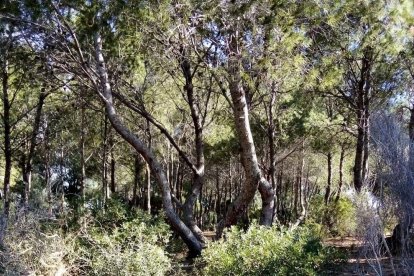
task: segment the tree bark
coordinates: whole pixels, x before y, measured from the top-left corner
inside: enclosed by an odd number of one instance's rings
[[[161,165],[156,158],[153,152],[135,135],[125,126],[119,117],[114,106],[111,88],[108,78],[108,75],[102,51],[102,42],[100,34],[96,32],[95,39],[95,50],[97,65],[97,69],[100,80],[99,85],[96,85],[97,92],[105,103],[106,113],[113,127],[145,160],[156,178],[162,192],[163,203],[165,214],[174,230],[176,231],[187,245],[192,256],[199,255],[201,252],[202,248],[201,244],[191,231],[176,214],[174,210],[171,197],[171,193],[168,181]]]
[[[193,178],[190,192],[189,193],[183,206],[183,220],[203,245],[206,241],[202,231],[197,225],[194,218],[194,206],[202,190],[204,182],[204,171],[205,161],[204,152],[203,129],[201,114],[199,112],[200,109],[198,99],[194,92],[191,68],[190,63],[186,56],[186,53],[183,49],[182,53],[183,57],[181,61],[181,68],[186,81],[184,89],[186,91],[188,103],[194,128],[195,142],[196,164],[195,163],[196,170],[193,171]]]
[[[11,144],[11,132],[10,115],[10,111],[11,105],[9,99],[9,82],[8,84],[9,75],[8,68],[9,70],[8,59],[8,44],[4,53],[4,59],[2,69],[2,86],[3,114],[4,140],[4,153],[5,161],[3,187],[3,195],[4,207],[1,227],[0,232],[0,243],[3,244],[3,240],[9,216],[10,204],[10,182],[12,161],[11,159],[12,155]]]
[[[140,178],[141,167],[142,167],[140,163],[140,156],[137,154],[135,154],[134,157],[134,182],[133,189],[132,202],[133,206],[138,206],[138,189]]]
[[[107,148],[108,128],[108,119],[106,114],[105,114],[103,119],[103,123],[102,144],[102,173],[101,177],[102,179],[102,194],[103,206],[105,206],[108,198],[108,185],[107,174],[108,170],[107,161]]]
[[[362,60],[361,73],[357,88],[356,110],[357,124],[357,138],[354,167],[354,185],[357,192],[360,192],[361,189],[366,176],[368,161],[369,121],[369,103],[370,81],[370,75],[371,67],[370,60],[372,56],[371,50],[369,48],[364,51],[364,56]]]
[[[237,49],[236,34],[233,37],[230,43],[230,54],[228,63],[229,87],[232,102],[234,107],[233,111],[236,129],[241,148],[241,152],[246,178],[241,192],[229,208],[224,219],[219,224],[217,230],[217,236],[221,236],[223,228],[236,224],[238,219],[246,210],[248,206],[253,199],[256,191],[260,187],[260,192],[262,196],[262,203],[261,224],[268,225],[272,224],[273,204],[273,198],[274,194],[271,186],[263,176],[259,167],[254,143],[249,120],[249,113],[245,93],[242,85],[242,81],[240,71],[240,57]]]
[[[30,139],[30,143],[29,150],[28,154],[25,160],[23,173],[24,193],[24,206],[27,211],[29,203],[29,197],[31,188],[32,166],[32,162],[36,147],[36,140],[40,126],[42,111],[47,94],[45,92],[45,87],[42,87],[41,92],[40,92],[36,109],[35,119]]]
[[[148,214],[151,214],[151,170],[149,165],[147,162],[146,169],[146,179],[147,185],[146,189],[147,193],[146,198],[147,199],[146,204],[147,202],[146,207]]]
[[[358,130],[357,131],[357,140],[355,152],[355,156],[353,172],[354,176],[353,175],[354,181],[354,185],[357,192],[360,192],[363,184],[362,177],[363,156],[364,146],[364,137],[365,135],[363,126],[359,125],[364,123],[362,121],[362,116],[360,111],[357,111]]]
[[[410,118],[408,127],[409,133],[408,131],[409,137],[411,142],[414,141],[414,105],[409,109],[410,113]]]
[[[49,143],[50,132],[49,125],[48,127],[47,122],[45,122],[46,127],[45,131],[44,142],[44,147],[45,175],[45,179],[47,194],[48,209],[48,213],[49,217],[52,217],[53,213],[52,206],[52,176],[50,162],[51,152],[50,141]]]
[[[85,120],[85,105],[84,100],[85,99],[81,98],[81,117],[80,142],[80,165],[81,169],[80,182],[80,192],[82,200],[83,202],[85,199],[85,180],[86,176],[85,161],[85,131],[86,127]]]
[[[146,169],[147,193],[146,197],[147,199],[147,206],[146,206],[148,214],[151,214],[151,170],[149,165],[147,162]],[[152,140],[151,127],[148,120],[147,121],[147,129],[146,129],[148,137],[148,146],[149,150],[151,150],[152,144]],[[168,182],[168,177],[167,180]]]
[[[277,189],[276,184],[276,160],[275,137],[275,128],[273,110],[273,106],[275,103],[276,97],[276,93],[273,87],[271,95],[271,99],[268,108],[268,130],[269,156],[269,172],[272,188],[275,194],[274,198],[272,220],[273,221],[276,210],[278,196],[276,192]],[[274,86],[274,83],[271,84]]]
[[[110,151],[110,188],[111,194],[114,194],[116,191],[116,163],[114,149],[113,133],[110,133],[109,141]]]
[[[326,205],[328,204],[331,192],[332,182],[332,154],[330,151],[327,155],[327,167],[328,171],[327,184],[325,192],[324,200]]]
[[[341,190],[342,192],[343,180],[343,166],[345,154],[345,148],[343,144],[341,147],[341,150],[339,164],[339,178],[338,189],[338,193],[337,193],[335,201],[338,202],[340,198]]]

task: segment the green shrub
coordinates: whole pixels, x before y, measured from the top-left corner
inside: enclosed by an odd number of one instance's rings
[[[308,221],[319,224],[323,226],[323,232],[328,235],[335,236],[341,236],[341,237],[353,235],[355,231],[356,225],[356,210],[355,206],[352,201],[348,198],[344,197],[339,199],[338,202],[332,201],[325,205],[323,197],[315,197],[310,204],[311,205],[310,210]]]
[[[111,224],[112,228],[107,225],[101,226],[101,221],[97,221],[94,217],[86,215],[80,219],[79,227],[68,228],[60,226],[68,224],[62,219],[50,219],[46,211],[36,210],[36,212],[12,214],[6,234],[3,248],[0,248],[0,275],[7,275],[155,275],[167,275],[171,268],[171,261],[164,250],[171,236],[171,230],[162,217],[153,217],[141,211],[135,212],[135,219],[121,223],[118,227]]]
[[[327,258],[329,254],[328,249],[323,247],[319,238],[314,231],[309,228],[300,228],[294,231],[278,230],[275,227],[271,228],[266,228],[256,225],[252,225],[245,233],[234,227],[225,234],[225,239],[211,244],[208,248],[203,251],[202,260],[205,266],[202,272],[206,275],[312,275],[316,275],[317,271],[327,262]]]
[[[165,275],[171,268],[171,262],[163,249],[168,242],[171,235],[168,225],[161,219],[154,219],[143,212],[140,212],[135,220],[123,223],[120,227],[116,227],[109,231],[105,227],[88,226],[83,229],[83,233],[79,240],[78,247],[75,253],[78,260],[78,267],[83,267],[83,273],[89,275]]]

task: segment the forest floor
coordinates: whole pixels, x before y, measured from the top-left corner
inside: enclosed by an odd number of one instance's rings
[[[409,275],[399,264],[400,260],[396,257],[391,261],[389,257],[384,257],[377,259],[371,259],[361,255],[362,242],[354,237],[347,237],[345,238],[338,237],[324,240],[324,245],[336,248],[347,257],[345,261],[331,266],[322,274],[327,275],[344,275],[348,276],[355,275]],[[395,272],[393,272],[393,266]]]

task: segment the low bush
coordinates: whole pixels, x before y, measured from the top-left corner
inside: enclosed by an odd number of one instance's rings
[[[99,227],[91,225],[82,228],[78,237],[78,242],[74,257],[79,260],[77,267],[82,267],[84,274],[91,275],[165,275],[171,268],[171,262],[164,249],[169,241],[171,234],[168,226],[162,218],[155,219],[143,212],[139,212],[134,220],[125,222],[121,226],[113,228],[109,231],[106,227]]]
[[[0,274],[5,275],[63,275],[66,271],[68,264],[65,260],[65,255],[67,254],[65,238],[54,221],[48,221],[46,213],[37,212],[35,213],[19,214],[18,218],[13,215],[9,220],[8,227],[0,253],[0,257],[1,269]]]
[[[349,198],[345,197],[340,198],[338,201],[332,201],[325,205],[322,195],[314,198],[311,202],[310,212],[308,217],[308,221],[322,225],[324,235],[333,236],[342,236],[340,237],[350,236],[355,233],[356,225],[356,210],[355,205]]]
[[[211,244],[208,248],[204,250],[201,261],[204,266],[202,273],[205,275],[308,275],[316,275],[319,270],[324,264],[328,262],[328,257],[332,256],[329,248],[323,247],[319,237],[314,230],[306,227],[297,229],[293,231],[283,230],[279,230],[274,227],[270,228],[266,228],[256,225],[252,225],[245,233],[234,226],[225,235],[225,239]]]
[[[0,274],[5,275],[168,275],[171,269],[171,261],[164,250],[171,236],[171,230],[162,217],[155,218],[141,211],[137,211],[133,220],[125,221],[118,226],[111,224],[111,230],[107,225],[103,226],[100,221],[91,216],[85,216],[79,220],[81,226],[72,228],[62,227],[61,219],[50,219],[46,212],[42,213],[38,211],[20,215],[17,219],[10,219],[4,242],[4,246],[0,251]]]

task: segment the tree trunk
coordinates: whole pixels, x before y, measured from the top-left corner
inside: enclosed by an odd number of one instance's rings
[[[409,109],[410,113],[410,118],[408,127],[409,133],[408,131],[409,137],[411,142],[414,141],[414,105]]]
[[[49,140],[50,132],[49,127],[46,122],[45,124],[46,126],[44,140],[44,148],[45,156],[44,154],[45,166],[45,179],[47,194],[48,209],[48,213],[49,217],[52,217],[53,213],[52,207],[52,180],[50,162],[51,151],[50,146]]]
[[[47,96],[45,92],[45,87],[42,87],[38,100],[33,128],[30,139],[30,143],[29,150],[27,157],[24,164],[23,176],[24,190],[24,206],[27,211],[29,201],[29,196],[31,188],[32,166],[32,162],[36,147],[36,140],[40,126],[41,119],[44,102]]]
[[[330,151],[327,155],[327,166],[328,170],[327,185],[326,187],[324,200],[326,205],[328,204],[331,192],[332,182],[332,154]]]
[[[114,136],[113,138],[113,133],[110,133],[109,141],[110,151],[110,188],[111,194],[114,194],[116,191],[116,163],[114,151],[114,140],[113,142]]]
[[[409,155],[409,168],[410,166],[411,170],[414,170],[414,129],[414,105],[412,105],[410,109],[410,118],[408,128],[409,140],[410,138],[409,150],[410,154]]]
[[[370,82],[370,73],[371,67],[370,60],[372,56],[371,50],[369,48],[365,50],[361,68],[361,75],[357,85],[356,113],[357,117],[357,138],[354,167],[354,183],[356,191],[360,192],[367,173],[368,158],[369,124],[369,104]]]
[[[335,201],[337,202],[339,201],[342,188],[343,184],[343,166],[345,154],[345,148],[343,144],[341,147],[341,150],[339,164],[339,178],[338,189],[338,193],[337,193]]]
[[[147,194],[146,199],[147,197],[147,210],[148,214],[151,214],[151,170],[149,164],[147,164],[146,167],[146,171],[147,189]],[[148,143],[148,147],[151,151],[152,143],[151,127],[148,120],[147,121],[147,127]]]
[[[221,217],[221,196],[220,181],[219,172],[219,168],[216,164],[216,192],[215,209],[217,218]]]
[[[146,189],[147,193],[146,198],[147,199],[146,204],[147,202],[146,207],[148,214],[151,214],[151,170],[149,164],[147,164],[146,167],[146,177],[147,185]]]
[[[354,185],[357,192],[360,192],[363,184],[362,175],[363,158],[364,144],[364,127],[359,125],[362,121],[361,115],[358,115],[358,121],[357,140],[355,154],[355,158],[353,171],[354,175],[353,174],[354,180]]]
[[[369,162],[368,164],[369,152],[369,140],[370,132],[369,128],[370,116],[369,105],[370,107],[370,76],[369,71],[370,69],[368,64],[368,70],[365,83],[364,90],[364,118],[364,151],[362,169],[362,180],[364,181],[367,179],[368,175],[368,168]]]
[[[275,126],[273,121],[274,119],[273,113],[273,109],[272,108],[275,102],[276,96],[275,98],[275,93],[276,92],[272,91],[270,105],[269,103],[268,110],[268,120],[269,122],[268,127],[268,131],[269,153],[269,172],[272,188],[275,194],[274,198],[272,220],[273,222],[275,212],[277,207],[276,208],[277,204],[278,196],[276,192],[277,188],[276,187],[276,175],[275,177],[276,169],[276,163],[275,136]]]
[[[108,197],[108,184],[107,175],[108,171],[107,160],[107,148],[108,128],[108,120],[107,115],[104,115],[103,122],[102,146],[102,176],[101,174],[102,180],[102,193],[103,205],[105,208]]]
[[[242,80],[240,72],[240,59],[236,40],[233,36],[230,46],[232,52],[229,57],[228,65],[229,81],[229,88],[234,109],[233,111],[236,129],[241,148],[241,152],[246,178],[241,192],[229,208],[224,219],[219,224],[217,230],[217,236],[221,236],[223,228],[236,224],[240,216],[246,211],[248,206],[253,199],[256,191],[260,187],[260,192],[262,196],[262,202],[261,224],[270,225],[272,221],[273,207],[273,198],[274,194],[271,186],[262,175],[258,163],[253,138],[250,127],[249,114],[245,93],[242,84]]]
[[[163,205],[166,216],[174,230],[179,234],[188,247],[191,255],[200,255],[202,248],[201,244],[188,227],[183,223],[174,210],[171,197],[171,193],[168,181],[161,165],[156,158],[152,150],[147,147],[144,143],[125,126],[118,116],[113,101],[111,88],[105,63],[102,51],[102,42],[99,32],[95,36],[95,48],[96,58],[98,65],[98,72],[100,79],[100,83],[96,85],[97,92],[101,97],[105,104],[106,109],[106,113],[113,127],[145,160],[156,178],[162,192]]]
[[[81,119],[80,140],[80,165],[81,169],[80,182],[80,192],[82,200],[83,202],[85,199],[85,180],[86,176],[85,161],[85,131],[86,127],[85,120],[86,120],[85,115],[85,106],[84,99],[81,99]]]
[[[2,97],[3,103],[3,116],[4,138],[4,154],[5,162],[3,187],[3,196],[4,206],[3,215],[1,223],[0,236],[0,244],[3,244],[3,240],[9,216],[10,202],[10,188],[11,166],[12,166],[11,159],[12,155],[11,144],[11,136],[10,113],[10,107],[11,109],[9,98],[9,86],[8,81],[9,77],[8,68],[8,47],[7,47],[4,54],[3,66],[2,75],[2,87],[3,93]]]
[[[196,161],[196,169],[193,173],[193,179],[190,191],[183,206],[183,217],[184,221],[198,239],[204,244],[206,241],[202,231],[197,225],[194,218],[194,206],[202,190],[204,182],[204,166],[205,161],[204,152],[203,129],[202,120],[199,110],[200,110],[198,99],[195,94],[192,79],[193,75],[191,71],[190,63],[187,58],[184,49],[183,52],[183,58],[181,62],[181,68],[186,81],[184,89],[186,91],[188,104],[190,108],[191,116],[194,128]]]
[[[140,178],[141,167],[142,167],[140,163],[140,156],[137,154],[135,154],[134,157],[134,182],[133,189],[132,202],[133,206],[138,206],[138,189]]]

